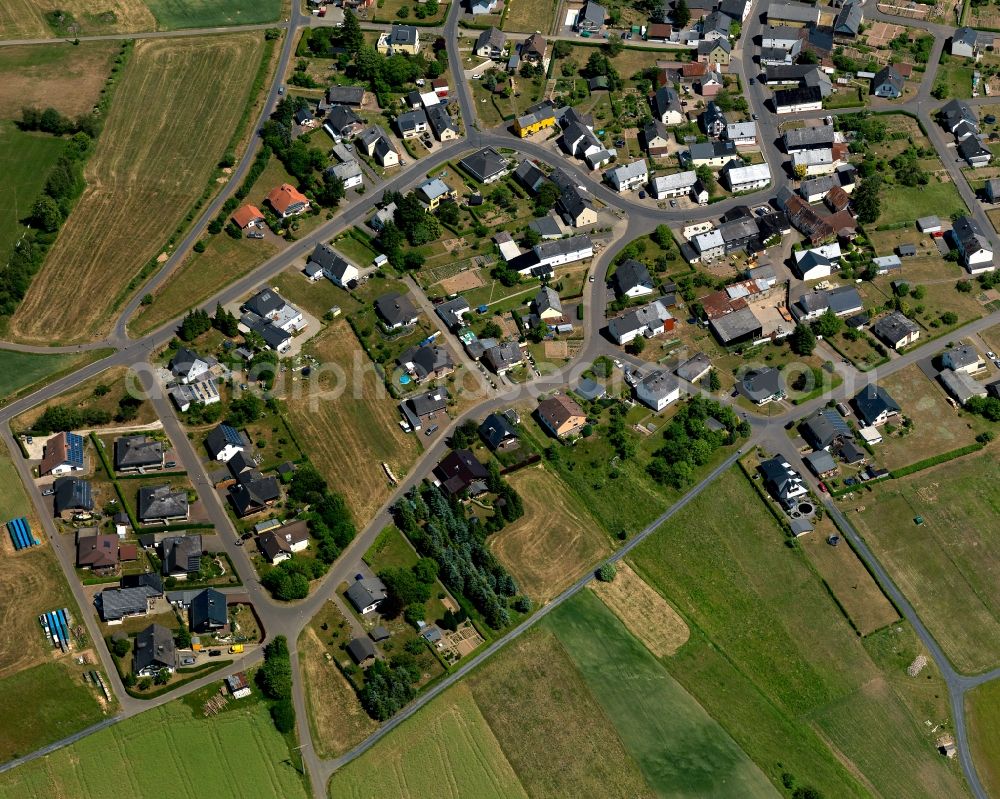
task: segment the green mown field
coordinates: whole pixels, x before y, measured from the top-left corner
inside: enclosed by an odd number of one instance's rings
[[[703,705],[777,784],[785,771],[828,796],[865,796],[865,782],[884,796],[960,796],[966,791],[959,772],[937,755],[926,718],[947,719],[946,693],[937,673],[926,669],[919,681],[905,679],[905,665],[899,658],[876,661],[852,629],[798,548],[786,546],[783,535],[743,474],[734,468],[635,550],[631,565],[682,614],[692,630],[691,641],[675,656],[662,661],[674,677]],[[924,683],[936,685],[937,699],[929,704]],[[908,633],[906,625],[896,625],[901,639]],[[836,743],[836,755],[824,741]]]
[[[82,364],[91,359],[89,355],[59,354],[47,355],[24,353],[8,350],[0,350],[0,397],[7,397],[50,376]]]
[[[164,29],[173,29],[207,27],[224,25],[255,24],[276,21],[280,15],[281,0],[195,0],[147,0],[147,5],[155,17],[159,28]]]
[[[966,703],[973,753],[978,772],[990,796],[996,796],[1000,790],[1000,683],[995,681],[978,687],[967,695]]]
[[[12,122],[0,122],[0,172],[4,177],[5,190],[0,196],[0,259],[5,263],[12,247],[26,229],[19,222],[30,214],[32,205],[41,193],[49,172],[65,146],[65,140],[44,134],[19,131]]]
[[[975,672],[992,667],[1000,657],[1000,602],[995,589],[1000,566],[1000,547],[995,532],[1000,493],[996,480],[1000,459],[993,448],[876,487],[874,495],[864,500],[864,512],[851,514],[869,545],[884,564],[956,667],[962,671]],[[913,519],[923,517],[923,524],[917,525]]]
[[[286,742],[274,728],[264,703],[252,703],[207,719],[177,701],[142,713],[43,758],[0,775],[0,797],[45,799],[54,796],[118,799],[123,796],[145,797],[167,795],[181,799],[197,799],[209,793],[219,799],[242,799],[253,796],[270,796],[294,799],[308,796],[300,776],[290,763]]]
[[[568,651],[590,689],[614,725],[626,747],[657,794],[666,797],[777,797],[777,790],[731,738],[669,674],[592,592],[583,591],[552,613],[546,621]]]

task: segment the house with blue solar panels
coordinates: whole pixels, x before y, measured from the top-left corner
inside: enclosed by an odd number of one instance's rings
[[[40,467],[40,476],[52,475],[57,476],[84,469],[84,440],[82,436],[69,432],[60,432],[48,440],[44,445],[43,458]]]
[[[229,425],[221,424],[209,433],[205,443],[210,456],[215,460],[226,463],[238,453],[250,451],[250,441],[245,433]]]

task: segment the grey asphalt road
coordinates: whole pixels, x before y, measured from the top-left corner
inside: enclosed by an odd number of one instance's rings
[[[388,519],[388,507],[414,485],[445,452],[447,434],[464,421],[510,405],[513,400],[554,389],[575,380],[599,354],[621,354],[598,331],[592,321],[603,319],[608,297],[602,281],[617,247],[613,243],[595,260],[594,273],[598,278],[585,293],[585,343],[579,356],[572,364],[518,387],[492,392],[474,407],[451,422],[425,452],[380,511],[351,543],[320,585],[305,601],[281,605],[272,602],[256,581],[246,552],[235,544],[235,530],[217,493],[207,482],[199,453],[193,448],[167,399],[152,400],[228,553],[245,578],[248,592],[260,615],[268,637],[284,633],[293,645],[293,664],[298,674],[294,641],[304,625],[332,595],[336,586],[356,572],[358,560]],[[467,140],[451,144],[341,209],[335,217],[202,305],[207,309],[236,300],[307,254],[314,245],[361,221],[386,190],[402,190],[466,150],[485,145],[516,148],[519,153],[566,169],[610,207],[622,210],[625,220],[615,241],[626,242],[664,222],[682,222],[700,212],[658,209],[595,183],[591,175],[550,147],[513,139],[504,129],[479,130],[468,85],[457,83],[458,100],[468,132]],[[1000,676],[1000,669],[974,676],[959,675],[886,573],[847,521],[834,516],[909,620],[948,681],[962,767],[977,799],[985,799],[970,753],[964,723],[963,695],[969,688]],[[335,760],[320,760],[313,750],[301,679],[295,679],[294,695],[303,755],[316,797],[325,796],[325,783],[334,770],[356,756],[497,649],[582,588],[591,577],[588,573],[534,616],[418,700],[353,751]],[[143,364],[172,337],[177,320],[140,339],[129,340],[125,323],[138,306],[138,293],[124,310],[109,341],[119,348],[115,353],[1,409],[2,434],[9,447],[13,445],[8,423],[16,414],[61,393],[109,366]],[[764,107],[765,90],[758,83],[750,87],[747,78],[758,73],[753,40],[761,32],[761,19],[755,12],[745,28],[744,43],[735,64],[754,112],[758,114],[764,153],[778,186],[790,180],[782,167],[778,120]],[[752,416],[753,440],[778,451],[790,444],[781,426],[811,414],[831,397],[842,398],[859,389],[845,382],[837,391],[763,420]],[[206,210],[170,260],[141,291],[151,291],[167,277],[243,177],[260,143],[256,139],[236,168],[228,186]],[[260,659],[258,649],[231,666],[152,703],[127,697],[105,650],[100,653],[122,703],[122,711],[104,726],[166,701]],[[619,559],[712,483],[738,457],[734,454],[612,557]],[[259,123],[274,105],[299,27],[315,22],[303,16],[294,5],[276,77],[269,91]],[[901,108],[919,115],[929,131],[933,126],[929,96],[934,69],[930,67],[916,98]],[[453,3],[444,30],[451,64],[460,64],[457,36],[460,9]],[[46,529],[75,593],[82,593],[65,548],[49,519]],[[880,377],[910,365],[942,345],[939,341],[904,355],[879,370]],[[716,204],[711,209],[716,216],[736,205],[756,202],[773,197],[774,188]],[[1000,311],[954,332],[956,339],[1000,322]],[[939,26],[917,25],[935,33],[937,54],[952,29]],[[37,758],[94,730],[90,730],[28,756]],[[935,146],[947,156],[945,137],[930,135]],[[959,186],[965,185],[957,169],[945,159]],[[16,457],[23,478],[32,486],[24,463]],[[36,488],[31,495],[39,509],[45,507]],[[107,342],[93,342],[81,348],[105,346]],[[878,18],[878,11],[865,9],[869,18]],[[96,627],[91,613],[87,628]],[[190,30],[168,35],[192,35]],[[969,204],[982,214],[974,200]]]

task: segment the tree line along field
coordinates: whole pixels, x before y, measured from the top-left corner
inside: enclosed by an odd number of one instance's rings
[[[21,39],[103,34],[268,23],[279,19],[282,0],[37,0],[36,0],[6,0],[0,7],[0,39]],[[49,18],[52,13],[62,13],[60,18]]]
[[[957,669],[970,673],[993,667],[1000,656],[1000,609],[995,588],[1000,570],[1000,550],[995,535],[1000,493],[996,482],[1000,461],[995,445],[983,451],[875,487],[873,495],[865,497],[862,511],[849,513],[871,548],[884,564]]]
[[[205,795],[209,783],[212,796],[221,799],[242,799],[249,796],[278,796],[290,799],[305,799],[307,794],[301,777],[290,763],[288,746],[271,721],[265,704],[252,699],[230,700],[229,709],[208,719],[181,702],[167,704],[120,722],[42,758],[0,775],[0,796],[28,799],[56,796],[85,796],[89,799],[117,799],[122,796],[158,796],[166,792],[180,799],[197,799]]]
[[[64,341],[87,338],[106,325],[112,306],[131,280],[147,262],[161,252],[168,238],[204,191],[246,105],[263,44],[262,33],[243,33],[225,36],[140,41],[125,68],[103,130],[85,170],[87,188],[68,219],[10,324],[11,334],[31,340],[52,342],[52,331],[58,330]]]
[[[959,768],[937,755],[928,719],[948,725],[947,691],[937,672],[929,665],[918,679],[907,678],[904,668],[921,651],[909,627],[901,623],[862,639],[854,632],[798,547],[786,547],[784,536],[743,474],[734,469],[728,472],[633,551],[629,559],[634,569],[678,610],[691,629],[691,640],[673,657],[662,660],[670,673],[697,699],[777,785],[786,771],[799,783],[812,785],[825,796],[967,796]]]
[[[37,619],[40,613],[64,607],[77,619],[80,613],[8,453],[4,449],[0,454],[0,507],[5,515],[1,522],[24,515],[43,545],[15,553],[6,530],[1,530],[0,547],[5,566],[0,572],[0,704],[18,712],[6,713],[0,721],[0,760],[5,761],[71,734],[101,720],[105,714],[94,691],[82,682],[82,668],[72,662],[72,656],[57,654],[45,639]]]

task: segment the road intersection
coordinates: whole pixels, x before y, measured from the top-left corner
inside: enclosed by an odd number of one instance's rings
[[[483,399],[447,425],[305,601],[275,604],[259,584],[245,550],[237,546],[234,528],[169,400],[152,384],[149,363],[174,335],[176,319],[140,339],[130,339],[126,325],[139,306],[140,293],[131,298],[105,340],[55,348],[3,343],[4,347],[27,352],[76,352],[111,346],[115,352],[0,409],[0,434],[12,453],[18,452],[9,424],[17,414],[59,395],[111,366],[135,366],[142,374],[152,402],[226,550],[244,579],[268,638],[283,634],[289,639],[295,677],[293,693],[302,758],[317,797],[326,796],[326,783],[335,770],[361,753],[474,667],[585,586],[592,576],[589,572],[531,617],[425,693],[352,751],[336,759],[321,759],[314,751],[295,642],[302,629],[330,598],[338,584],[350,579],[360,558],[389,519],[389,507],[417,483],[446,451],[446,437],[461,423],[574,381],[601,355],[624,357],[596,328],[606,313],[605,277],[618,247],[609,245],[594,261],[595,281],[584,294],[585,323],[583,348],[570,364],[515,387],[483,392]],[[574,161],[557,156],[553,150],[530,141],[515,140],[502,129],[479,130],[469,85],[457,79],[456,92],[468,136],[414,163],[416,167],[378,185],[337,212],[334,217],[201,305],[207,310],[238,300],[308,254],[316,243],[328,240],[360,222],[385,192],[404,189],[468,149],[489,146],[517,149],[520,154],[563,168],[579,180],[602,202],[627,216],[615,240],[624,244],[653,230],[658,224],[687,221],[703,212],[678,209],[662,210],[599,185]],[[830,513],[931,654],[947,683],[963,772],[976,799],[987,799],[972,761],[964,721],[964,695],[969,689],[1000,676],[1000,669],[971,677],[957,672],[891,578],[831,499],[824,500]],[[759,73],[753,42],[763,28],[758,1],[732,61],[752,110],[757,115],[763,152],[775,181],[771,188],[712,205],[714,217],[735,206],[769,200],[778,186],[790,183],[779,147],[779,121],[765,106],[766,90],[758,81],[748,82]],[[926,30],[936,36],[932,55],[916,98],[884,110],[910,113],[920,120],[962,196],[985,231],[993,230],[956,163],[948,142],[931,117],[936,103],[930,95],[939,56],[952,29],[907,19],[905,24]],[[873,378],[848,369],[839,388],[768,418],[748,417],[753,431],[747,444],[783,454],[808,475],[783,426],[804,418],[833,399],[846,399]],[[227,186],[209,203],[173,255],[141,289],[150,292],[167,280],[245,176],[261,143],[256,136],[234,169]],[[151,701],[129,697],[104,646],[97,647],[122,708],[99,728],[161,704],[259,661],[259,648],[222,670]],[[57,533],[24,459],[14,458],[96,642],[101,634],[74,572],[71,548]],[[293,4],[288,23],[261,27],[280,27],[286,32],[277,70],[258,123],[258,129],[277,101],[299,29],[314,22]],[[735,452],[611,557],[617,561],[705,489],[738,459]],[[451,64],[457,69],[462,60],[458,47],[459,3],[452,3],[443,31]],[[891,360],[877,371],[879,379],[929,356],[940,345],[931,343]],[[954,331],[956,339],[1000,323],[999,311]],[[91,733],[95,727],[1,767],[4,771]],[[872,9],[868,18],[901,21]],[[843,109],[826,113],[851,113],[862,109]],[[207,29],[196,33],[223,32],[228,29]]]

